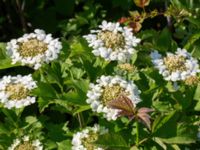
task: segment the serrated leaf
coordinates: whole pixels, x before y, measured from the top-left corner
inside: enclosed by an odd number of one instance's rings
[[[42,82],[38,82],[37,85],[39,87],[33,90],[33,94],[34,94],[41,97],[47,97],[53,99],[53,98],[57,98],[57,94],[55,90],[50,84]]]
[[[38,101],[38,104],[40,112],[43,112],[50,104],[54,103],[53,100],[54,99],[50,99],[39,97],[37,103]]]
[[[80,56],[85,58],[89,60],[91,55],[91,51],[90,48],[89,48],[87,43],[85,39],[81,38],[77,38],[73,40],[71,46],[70,44],[71,52],[70,57],[80,57]]]

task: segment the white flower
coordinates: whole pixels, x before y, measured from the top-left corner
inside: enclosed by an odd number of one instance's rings
[[[51,34],[46,34],[43,30],[35,29],[34,32],[35,33],[25,34],[21,37],[17,39],[13,39],[9,42],[7,44],[7,52],[10,57],[11,57],[13,65],[14,64],[18,62],[19,62],[23,65],[27,65],[32,67],[35,69],[36,69],[40,68],[43,63],[48,63],[53,60],[58,58],[58,53],[59,55],[60,51],[62,48],[61,42],[58,41],[58,39],[53,39]]]
[[[43,150],[43,146],[41,142],[37,139],[35,140],[31,140],[29,136],[24,136],[24,137],[17,139],[14,140],[12,145],[9,147],[8,146],[8,150],[25,149],[23,150],[30,149],[39,150]]]
[[[96,82],[98,83],[96,84],[90,84],[90,89],[87,93],[87,98],[86,102],[89,103],[93,111],[97,112],[98,113],[103,113],[103,116],[108,120],[116,120],[118,115],[119,111],[118,109],[114,109],[107,106],[108,102],[116,98],[121,94],[123,93],[124,94],[131,99],[134,106],[141,101],[139,95],[140,92],[135,84],[131,81],[127,81],[118,76],[101,76]]]
[[[92,53],[96,56],[100,56],[106,60],[113,61],[117,60],[121,62],[124,62],[130,59],[131,55],[136,51],[133,47],[135,47],[140,43],[140,39],[136,38],[133,34],[131,29],[126,27],[121,27],[119,23],[114,23],[103,21],[98,30],[93,30],[92,29],[91,34],[83,36],[88,42],[90,47],[94,48],[93,49]]]
[[[6,108],[10,109],[14,107],[17,108],[19,108],[30,105],[34,103],[35,103],[36,99],[35,97],[30,96],[30,91],[35,88],[37,87],[36,82],[33,80],[31,74],[24,76],[19,75],[15,76],[5,76],[1,79],[0,80],[0,101]]]
[[[180,49],[179,47],[175,53],[175,54],[168,52],[166,56],[164,58],[156,51],[152,52],[151,54],[152,62],[157,69],[158,69],[160,74],[164,77],[165,80],[170,81],[181,81],[185,80],[189,77],[191,76],[195,76],[200,71],[198,63],[198,61],[192,57],[190,53],[189,53],[184,49]]]
[[[103,148],[97,147],[92,143],[98,140],[98,136],[101,135],[106,134],[108,131],[109,130],[104,127],[98,126],[100,125],[96,125],[93,127],[88,127],[80,132],[78,132],[73,135],[72,144],[72,150],[104,150]]]

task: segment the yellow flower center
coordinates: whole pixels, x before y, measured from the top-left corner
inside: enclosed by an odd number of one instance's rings
[[[88,150],[95,150],[93,149],[97,148],[93,143],[98,140],[98,134],[93,132],[94,131],[90,131],[87,138],[83,138],[82,141],[84,147]]]
[[[198,76],[191,76],[187,78],[186,78],[184,82],[185,82],[186,85],[193,86],[197,85],[199,82],[200,81]]]
[[[5,90],[7,90],[5,91],[9,94],[9,98],[12,100],[14,99],[16,100],[20,100],[26,98],[29,94],[30,91],[26,88],[25,88],[23,84],[17,83],[19,84],[11,84],[7,85]]]
[[[130,72],[133,72],[137,70],[137,67],[132,65],[128,63],[124,63],[126,64],[120,64],[118,65],[119,69]]]
[[[19,43],[19,47],[18,51],[20,54],[20,56],[25,57],[33,57],[38,55],[39,54],[43,54],[48,48],[47,49],[47,44],[34,38],[33,39],[29,39],[27,42]]]
[[[22,143],[15,148],[14,150],[35,150],[35,149],[30,142],[24,142]]]
[[[99,32],[97,36],[98,39],[102,40],[106,48],[112,48],[114,51],[118,49],[119,48],[124,48],[125,44],[125,40],[124,36],[121,33],[117,32],[119,33],[114,33],[110,31],[101,31],[103,32]]]
[[[110,101],[115,99],[122,93],[129,94],[127,93],[126,93],[124,88],[122,88],[119,84],[115,84],[117,85],[114,85],[110,87],[108,86],[104,87],[104,92],[103,90],[102,96],[101,98],[104,105],[107,105]]]
[[[184,57],[175,55],[173,56],[168,56],[164,58],[164,63],[169,71],[171,72],[178,71],[185,71],[187,69],[185,65],[186,60],[185,59]]]

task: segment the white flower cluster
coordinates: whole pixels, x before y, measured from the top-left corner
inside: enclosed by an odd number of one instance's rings
[[[168,52],[166,57],[163,58],[157,51],[152,52],[151,55],[152,61],[154,65],[159,71],[159,73],[163,76],[165,80],[170,81],[179,81],[184,80],[189,77],[191,76],[195,76],[200,71],[198,63],[198,61],[192,57],[190,53],[189,53],[184,49],[178,48],[175,54]]]
[[[34,32],[35,33],[25,34],[21,37],[17,39],[13,39],[9,42],[7,44],[7,52],[10,57],[11,57],[13,65],[14,64],[18,62],[19,62],[23,65],[27,65],[32,67],[35,69],[36,69],[40,68],[43,63],[48,63],[53,60],[58,58],[58,53],[59,55],[60,51],[62,48],[61,42],[58,41],[58,39],[53,39],[52,35],[50,34],[46,34],[45,31],[39,29],[35,29]]]
[[[130,59],[131,55],[135,52],[135,49],[132,47],[136,47],[137,45],[141,40],[133,36],[132,29],[127,27],[121,27],[119,23],[115,23],[104,21],[99,26],[100,29],[91,31],[91,34],[83,36],[88,42],[90,47],[94,48],[93,49],[92,53],[96,56],[100,56],[106,60],[112,61],[117,60],[121,62],[125,62],[125,61]]]
[[[90,143],[90,142],[95,142],[95,140],[97,140],[99,135],[102,135],[107,133],[108,131],[109,130],[104,127],[102,127],[96,124],[94,127],[88,127],[80,132],[77,132],[77,133],[73,135],[72,144],[72,150],[88,150],[87,146],[88,145],[84,145],[84,142],[89,145],[93,143]],[[103,150],[103,148],[97,147],[94,148],[94,149],[91,150]],[[91,141],[87,141],[88,140],[90,140],[91,138]],[[88,144],[87,142],[88,142],[89,142]],[[90,137],[91,136],[93,137]]]
[[[42,144],[38,139],[34,140],[30,140],[30,137],[28,136],[24,136],[24,137],[19,139],[15,139],[13,143],[8,149],[9,150],[16,150],[16,148],[21,149],[19,150],[23,149],[25,150],[27,149],[42,150],[43,150],[43,146]]]
[[[118,109],[114,109],[107,106],[106,105],[103,99],[110,101],[116,98],[122,93],[127,93],[126,96],[130,98],[132,101],[134,106],[141,101],[139,96],[140,92],[135,84],[131,81],[127,81],[118,76],[106,76],[102,75],[97,81],[96,80],[97,84],[90,84],[90,89],[87,93],[87,98],[86,102],[89,103],[93,111],[97,112],[98,113],[103,113],[103,116],[108,120],[116,120],[118,115],[119,111]]]
[[[22,75],[12,76],[8,75],[10,76],[4,76],[0,81],[0,101],[6,108],[10,109],[14,107],[16,108],[20,108],[24,106],[31,105],[29,104],[35,103],[36,99],[37,98],[29,96],[29,92],[33,89],[37,87],[36,82],[33,80],[31,75],[21,76]]]

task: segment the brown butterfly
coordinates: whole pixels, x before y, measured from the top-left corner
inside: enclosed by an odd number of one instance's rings
[[[126,95],[122,94],[120,94],[117,98],[113,100],[108,103],[108,107],[115,109],[119,109],[121,111],[117,114],[120,116],[126,116],[131,120],[135,118],[135,119],[139,119],[140,120],[145,124],[146,124],[149,129],[150,129],[150,123],[151,125],[150,117],[148,113],[153,111],[152,109],[144,107],[137,109],[133,104],[131,100],[132,99],[129,99]]]

